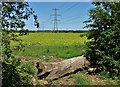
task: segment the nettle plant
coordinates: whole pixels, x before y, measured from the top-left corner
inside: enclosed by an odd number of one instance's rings
[[[91,28],[87,37],[91,40],[87,43],[88,49],[86,53],[86,54],[90,60],[92,66],[97,67],[97,68],[99,72],[103,71],[108,72],[109,76],[112,77],[119,77],[120,75],[120,1],[117,2],[93,2],[93,3],[95,6],[96,7],[90,10],[89,11],[89,20],[85,21],[86,25],[87,28]]]
[[[1,22],[2,26],[1,30],[2,34],[2,58],[1,56],[2,64],[2,70],[3,76],[2,80],[3,86],[14,86],[22,84],[32,84],[28,82],[31,77],[28,75],[33,75],[33,73],[30,73],[26,71],[31,71],[30,69],[36,70],[32,68],[28,68],[29,67],[25,65],[27,64],[21,64],[18,58],[15,57],[12,52],[15,50],[20,50],[20,49],[25,46],[22,44],[22,40],[18,38],[19,34],[15,32],[19,29],[22,30],[24,30],[25,22],[25,20],[28,20],[32,15],[34,18],[34,25],[38,28],[39,28],[39,24],[36,16],[35,13],[32,8],[29,8],[29,6],[28,2],[26,2],[22,1],[24,2],[3,2],[1,3],[2,7],[1,6],[1,11],[0,13],[2,14],[1,17]],[[11,46],[11,42],[13,41],[18,43],[18,46]],[[31,64],[31,67],[34,65],[34,64]],[[25,69],[21,68],[24,67]],[[24,65],[26,66],[23,66]],[[30,70],[27,70],[28,69]],[[25,74],[22,74],[23,73]],[[26,80],[28,81],[25,81]]]

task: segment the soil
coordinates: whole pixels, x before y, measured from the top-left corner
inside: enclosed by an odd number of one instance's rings
[[[90,79],[91,85],[105,85],[105,81],[97,77],[97,75],[89,75],[85,73],[81,72],[79,72],[74,75],[78,77],[82,76],[86,77],[89,81]],[[63,77],[57,80],[56,80],[52,82],[56,85],[62,84],[60,85],[77,85],[75,83],[75,79],[70,77],[71,76],[65,76],[67,77]]]

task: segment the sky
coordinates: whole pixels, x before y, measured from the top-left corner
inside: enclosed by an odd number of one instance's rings
[[[60,10],[57,10],[57,14],[61,16],[56,17],[61,21],[58,21],[58,30],[83,30],[83,27],[86,25],[82,22],[88,19],[89,18],[88,13],[89,10],[95,7],[90,3],[92,2],[29,2],[30,7],[33,8],[38,17],[38,20],[40,24],[40,30],[53,30],[54,25],[54,21],[51,20],[54,20],[54,16],[51,16],[54,14],[54,10],[52,9],[56,8]],[[26,22],[26,27],[24,28],[31,30],[37,30],[36,26],[35,28],[34,26],[34,22],[32,17],[27,21]],[[84,30],[86,30],[85,28]]]

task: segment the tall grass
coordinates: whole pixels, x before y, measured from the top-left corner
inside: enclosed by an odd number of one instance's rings
[[[85,41],[86,43],[87,39],[85,36],[81,37],[80,38],[80,34],[84,34],[82,33],[49,33],[51,32],[47,33],[46,32],[44,33],[29,33],[29,35],[22,36],[18,37],[22,39],[24,44],[26,44],[26,46],[24,51],[19,51],[13,52],[17,55],[22,56],[26,56],[35,57],[42,58],[44,56],[48,57],[50,56],[64,58],[68,58],[76,56],[79,56],[83,54],[86,48]],[[12,45],[16,45],[17,44],[13,42]]]
[[[81,77],[75,77],[76,81],[76,86],[83,85],[91,85],[91,81],[84,76],[79,76]]]
[[[75,87],[79,87],[81,85],[91,85],[93,83],[90,81],[91,80],[87,78],[83,75],[78,75],[74,74],[68,77],[75,79]]]
[[[34,45],[26,46],[24,49],[26,50],[22,51],[15,51],[15,54],[21,56],[21,55],[24,56],[28,56],[29,57],[30,56],[40,58],[44,57],[42,56],[48,57],[52,56],[55,57],[64,58],[68,58],[78,56],[83,55],[84,51],[85,53],[86,46],[84,45],[78,45],[74,46],[76,45],[72,46],[44,46],[40,45],[36,44],[38,45]]]

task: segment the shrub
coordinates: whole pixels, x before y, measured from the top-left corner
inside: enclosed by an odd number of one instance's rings
[[[91,41],[87,43],[88,48],[86,54],[90,60],[92,66],[97,67],[97,68],[99,72],[104,71],[108,71],[111,78],[112,77],[116,77],[120,76],[120,37],[120,17],[119,19],[120,13],[120,1],[116,2],[112,2],[114,3],[108,2],[94,2],[95,8],[90,10],[89,13],[90,17],[89,20],[85,21],[85,23],[90,23],[86,25],[87,28],[91,28],[90,33],[89,31],[88,39],[92,40]]]
[[[20,85],[32,85],[37,84],[37,79],[38,81],[37,74],[37,69],[34,64],[35,63],[33,63],[30,61],[25,61],[27,62],[22,62],[21,61],[20,66],[17,67],[17,70],[19,74],[20,78]],[[32,81],[32,78],[36,79],[35,80],[35,82]]]
[[[11,41],[15,41],[15,42],[18,42],[18,46],[17,47],[15,47],[15,50],[20,50],[24,46],[22,45],[22,40],[20,38],[17,38],[19,35],[17,33],[16,34],[14,30],[17,30],[17,29],[23,29],[25,25],[25,23],[24,20],[28,20],[28,18],[30,17],[30,15],[33,15],[34,18],[34,25],[37,26],[37,28],[39,28],[39,23],[38,23],[37,16],[34,14],[34,11],[32,10],[32,8],[29,8],[28,2],[25,2],[23,1],[23,2],[15,2],[13,1],[13,2],[1,2],[0,5],[2,4],[2,7],[0,12],[2,12],[2,14],[3,16],[1,16],[1,19],[0,21],[2,25],[2,28],[0,29],[2,31],[2,44],[1,45],[2,45],[2,55],[1,56],[2,56],[1,59],[2,60],[2,86],[8,87],[9,86],[9,87],[16,87],[17,85],[20,85],[20,82],[21,82],[21,84],[23,84],[26,83],[26,81],[28,81],[29,80],[29,74],[30,74],[29,72],[23,71],[24,74],[25,76],[22,76],[23,74],[21,72],[22,72],[22,70],[19,69],[22,69],[22,67],[24,66],[26,68],[27,71],[31,69],[25,65],[25,66],[23,65],[23,66],[19,66],[20,65],[20,62],[17,57],[17,58],[13,55],[13,51],[14,49],[11,47]],[[25,77],[26,80],[24,81],[24,79],[22,77]],[[20,72],[22,75],[20,75]],[[29,68],[27,69],[27,68]],[[34,74],[32,73],[32,74]],[[32,66],[31,66],[32,67]],[[18,67],[19,67],[19,68]],[[21,67],[21,68],[20,68]],[[22,76],[22,77],[21,77]],[[28,77],[27,77],[28,76]],[[22,78],[22,79],[21,78]],[[23,83],[22,83],[23,82]]]

